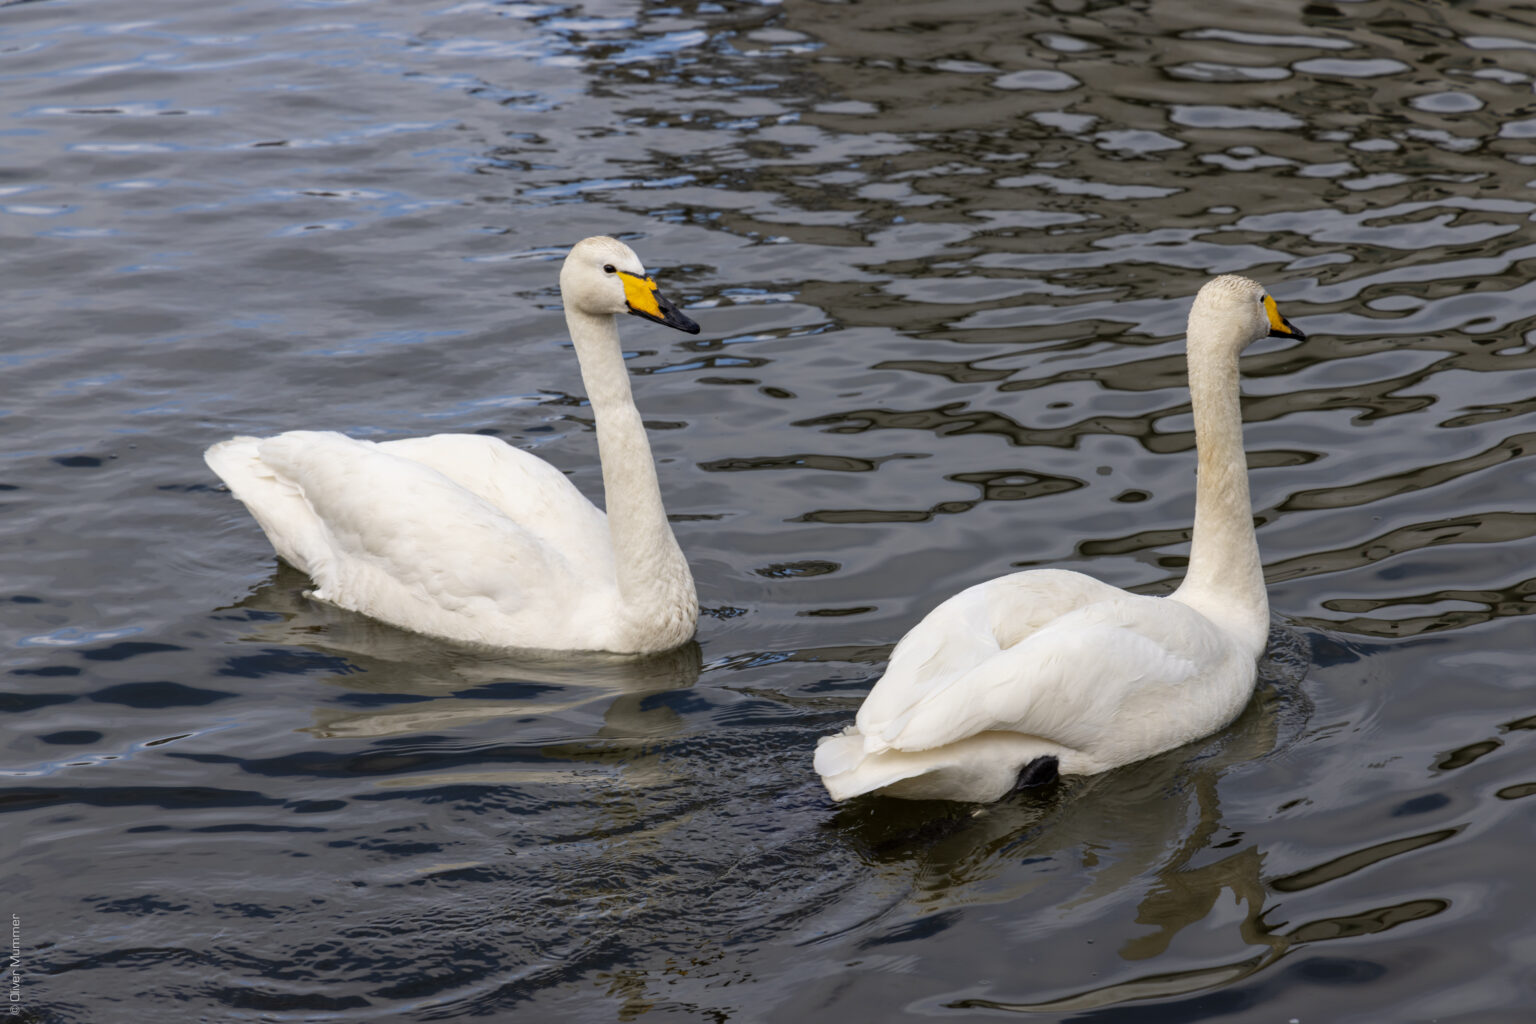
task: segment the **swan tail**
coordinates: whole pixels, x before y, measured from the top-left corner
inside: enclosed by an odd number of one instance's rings
[[[261,449],[268,439],[240,436],[213,445],[204,452],[205,461],[246,507],[263,531],[279,557],[312,577],[317,577],[327,560],[324,556],[323,528],[301,489],[283,477],[263,459]]]
[[[870,793],[905,799],[934,799],[985,803],[999,799],[1020,784],[1020,772],[1039,761],[1038,774],[1047,763],[1069,774],[1082,759],[1055,743],[1033,736],[1002,732],[981,733],[942,747],[919,751],[887,749],[877,753],[866,753],[864,736],[853,726],[840,733],[820,739],[815,754],[815,769],[835,802]]]
[[[921,772],[921,766],[898,764],[890,757],[882,761],[879,755],[868,755],[865,749],[865,738],[856,727],[849,727],[840,733],[820,738],[815,751],[814,766],[833,800],[840,801],[882,789]]]

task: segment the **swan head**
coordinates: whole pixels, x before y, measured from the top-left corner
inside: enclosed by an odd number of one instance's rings
[[[700,326],[678,310],[676,306],[660,294],[654,281],[646,272],[638,257],[630,247],[611,237],[595,236],[584,239],[573,247],[563,265],[560,277],[562,297],[567,308],[595,316],[612,316],[628,313],[693,334],[700,332]]]
[[[1273,299],[1259,283],[1239,275],[1224,275],[1215,278],[1204,285],[1197,294],[1189,316],[1189,336],[1192,344],[1218,339],[1239,351],[1255,341],[1265,337],[1283,337],[1305,341],[1305,334],[1280,314]]]

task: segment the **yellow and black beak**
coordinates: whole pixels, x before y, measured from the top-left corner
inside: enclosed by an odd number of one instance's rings
[[[1263,302],[1270,326],[1269,337],[1286,337],[1301,341],[1307,340],[1305,333],[1296,327],[1280,314],[1273,298],[1266,294]]]
[[[652,277],[640,277],[621,270],[617,272],[623,284],[628,310],[631,314],[693,334],[700,333],[700,326],[681,312],[668,300],[660,294]]]

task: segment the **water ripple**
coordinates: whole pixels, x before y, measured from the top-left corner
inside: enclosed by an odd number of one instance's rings
[[[8,758],[4,791],[23,934],[23,1008],[38,1018],[112,1019],[129,993],[150,1017],[745,1019],[1013,1010],[1123,1021],[1148,997],[1174,1018],[1505,1018],[1529,1004],[1523,893],[1536,521],[1527,462],[1536,434],[1530,17],[1485,5],[1213,10],[1178,4],[695,2],[588,9],[542,3],[291,0],[272,9],[148,2],[131,17],[75,2],[8,3],[0,201],[8,242],[5,504]],[[602,493],[590,413],[559,310],[556,265],[573,237],[620,234],[705,330],[695,338],[625,322],[626,358],[670,513],[706,608],[697,644],[648,661],[517,658],[430,642],[315,602],[201,463],[202,448],[226,435],[325,426],[379,439],[442,431],[487,432],[545,456],[589,496]],[[900,637],[940,596],[1022,565],[1072,567],[1148,594],[1171,591],[1187,562],[1195,461],[1182,346],[1189,297],[1213,273],[1259,278],[1309,340],[1256,345],[1243,360],[1249,474],[1275,624],[1257,698],[1232,729],[1125,770],[981,808],[827,802],[809,766],[815,739],[846,724]]]

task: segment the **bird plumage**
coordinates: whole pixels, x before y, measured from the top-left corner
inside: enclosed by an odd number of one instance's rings
[[[818,743],[814,765],[835,800],[875,791],[899,797],[991,801],[1012,789],[1020,769],[1040,758],[1055,758],[1061,774],[1095,774],[1207,735],[1235,719],[1251,695],[1269,617],[1251,519],[1238,404],[1237,354],[1251,341],[1270,333],[1304,337],[1281,317],[1257,283],[1227,275],[1204,286],[1191,311],[1189,338],[1190,379],[1200,462],[1191,567],[1181,588],[1166,599],[1132,594],[1079,573],[1057,570],[1022,571],[974,586],[943,602],[903,637],[850,727]]]
[[[665,518],[645,429],[634,406],[613,319],[627,311],[695,333],[699,328],[658,295],[632,250],[613,239],[594,237],[575,246],[561,271],[562,297],[598,427],[608,513],[597,508],[553,465],[490,436],[447,434],[377,443],[322,431],[293,431],[267,438],[239,437],[211,446],[205,460],[253,514],[280,557],[311,576],[315,598],[427,635],[499,647],[639,653],[673,648],[691,638],[698,613],[692,578]]]

